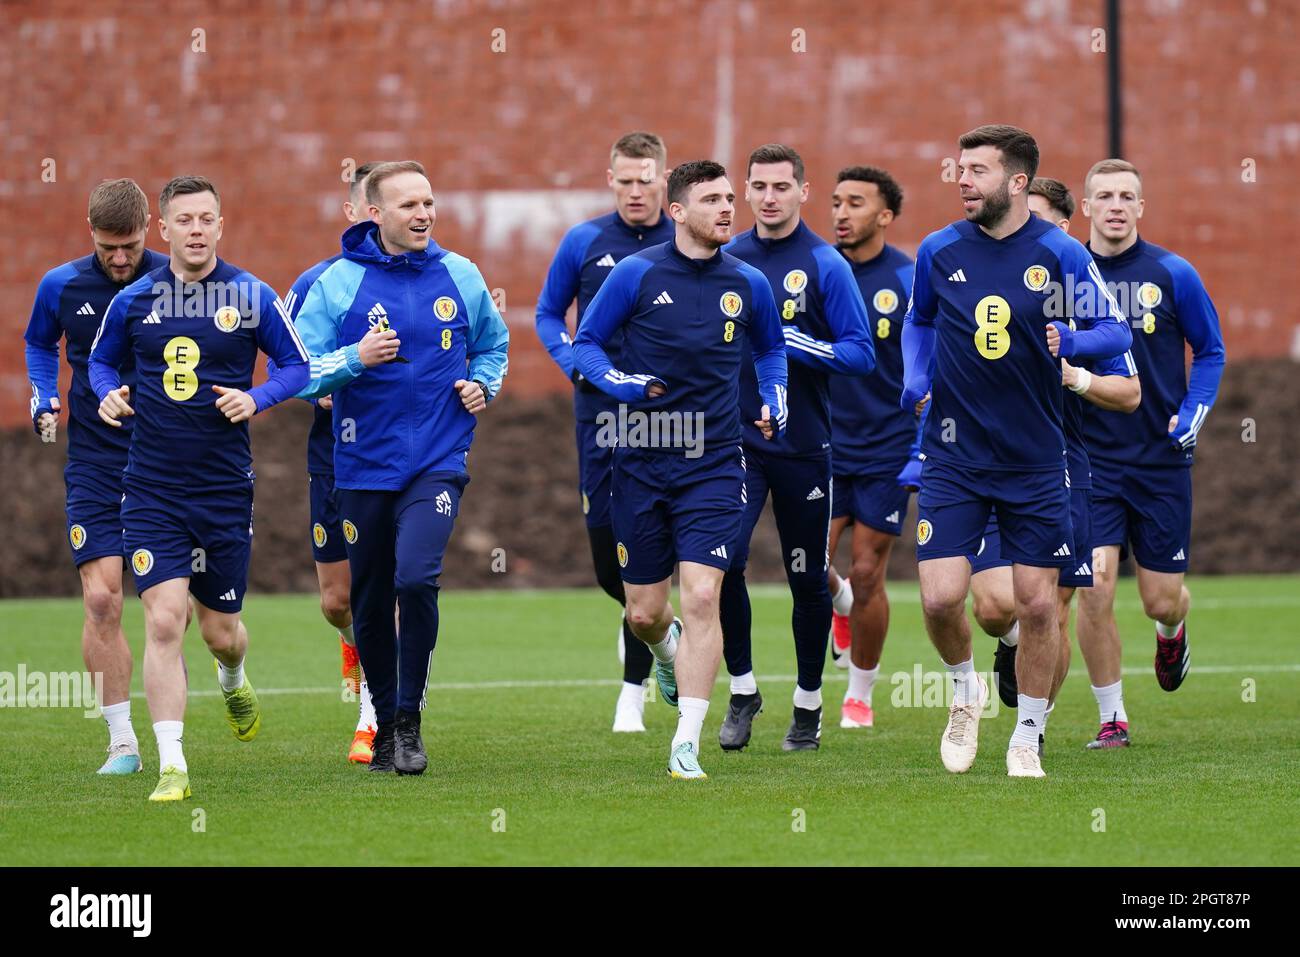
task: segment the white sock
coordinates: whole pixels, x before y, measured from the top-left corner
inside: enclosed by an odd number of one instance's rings
[[[709,707],[708,699],[680,696],[678,700],[679,720],[670,750],[675,750],[683,741],[690,741],[695,747],[696,752],[699,753],[699,742],[703,723]]]
[[[354,625],[350,624],[339,629],[339,634],[349,646],[355,647]]]
[[[959,706],[965,706],[971,704],[978,704],[979,698],[979,687],[978,678],[974,668],[973,656],[965,661],[954,665],[945,663],[945,669],[954,682],[954,703]]]
[[[182,748],[183,721],[162,721],[153,724],[159,755],[160,770],[169,767],[174,767],[183,772],[188,771]]]
[[[820,688],[810,691],[804,689],[796,685],[793,696],[793,703],[795,707],[807,710],[816,710],[822,707],[822,694]]]
[[[1019,694],[1015,729],[1009,743],[1008,748],[1023,746],[1037,750],[1039,734],[1043,733],[1045,725],[1045,715],[1048,703],[1046,698],[1036,698],[1023,694]]]
[[[1124,707],[1122,693],[1122,679],[1112,684],[1104,687],[1091,686],[1099,707],[1100,720],[1103,724],[1112,720],[1127,724],[1128,718]]]
[[[1180,620],[1175,626],[1169,626],[1157,621],[1156,626],[1157,634],[1161,637],[1168,639],[1176,638],[1183,627],[1184,621]]]
[[[1053,702],[1048,705],[1045,712],[1044,712],[1041,731],[1045,734],[1048,722],[1051,714],[1054,709],[1055,704]]]
[[[751,695],[757,693],[756,679],[752,670],[740,675],[730,677],[730,694],[736,694]]]
[[[629,707],[634,709],[639,714],[644,714],[644,688],[642,684],[623,681],[621,685],[619,698],[616,706],[619,711]]]
[[[244,679],[243,658],[240,662],[232,669],[218,659],[219,684],[224,691],[229,692],[238,690],[243,685]]]
[[[998,640],[1008,647],[1017,647],[1020,630],[1018,621],[1015,621],[1009,630],[1004,636],[1000,636]]]
[[[849,662],[849,682],[845,700],[852,698],[871,704],[873,688],[879,671],[879,665],[871,669],[861,669]]]
[[[112,705],[103,706],[101,710],[107,724],[110,735],[110,748],[120,745],[130,745],[138,752],[138,741],[130,720],[130,698]]]
[[[671,625],[663,640],[657,644],[647,644],[657,661],[669,663],[675,659],[678,641],[673,635]]]
[[[839,592],[831,596],[832,598],[833,611],[840,615],[846,616],[850,614],[853,601],[853,595],[851,585],[847,579],[840,578],[841,586]]]
[[[363,681],[360,684],[360,701],[359,718],[356,730],[360,731],[369,728],[377,728],[377,719],[373,703],[367,682]]]

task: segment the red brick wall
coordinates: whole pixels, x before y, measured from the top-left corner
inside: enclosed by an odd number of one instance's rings
[[[46,268],[88,251],[83,214],[88,191],[103,177],[133,175],[152,195],[177,172],[203,172],[222,188],[226,226],[221,253],[283,290],[303,268],[336,249],[343,160],[416,157],[428,166],[441,207],[438,241],[477,260],[492,286],[503,288],[515,333],[509,388],[521,396],[564,387],[531,333],[531,310],[553,247],[569,223],[603,210],[605,151],[619,133],[642,126],[662,133],[675,160],[710,155],[729,164],[738,183],[749,147],[781,139],[803,151],[814,188],[807,217],[823,231],[834,170],[851,162],[890,167],[908,191],[905,212],[890,234],[905,249],[959,214],[955,187],[939,175],[959,133],[985,121],[1013,122],[1038,136],[1045,172],[1079,186],[1084,171],[1106,150],[1105,55],[1092,52],[1093,30],[1103,26],[1103,0],[1043,0],[700,3],[672,0],[595,5],[547,2],[529,4],[308,2],[222,3],[170,0],[165,9],[123,1],[44,0],[0,5],[0,214],[5,240],[0,272],[0,426],[24,421],[27,390],[19,341],[37,281]],[[1288,353],[1298,332],[1295,298],[1277,293],[1299,245],[1300,69],[1293,51],[1300,8],[1292,2],[1125,0],[1124,62],[1127,155],[1144,170],[1148,207],[1143,233],[1185,255],[1199,268],[1223,316],[1231,359]],[[1254,159],[1257,183],[1242,182],[1242,161]],[[42,160],[56,160],[56,181],[42,182]],[[195,29],[203,29],[206,52],[192,52]]]

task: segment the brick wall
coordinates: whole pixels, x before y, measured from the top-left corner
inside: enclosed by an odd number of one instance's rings
[[[479,261],[491,285],[505,290],[508,320],[516,326],[509,389],[525,397],[565,387],[530,331],[533,303],[559,235],[572,221],[602,211],[605,150],[619,133],[641,126],[664,134],[673,160],[710,155],[729,164],[738,182],[749,147],[783,139],[804,152],[814,190],[807,217],[825,232],[829,191],[838,166],[865,161],[891,168],[907,190],[906,208],[890,237],[910,251],[927,232],[959,215],[955,186],[940,176],[957,134],[987,120],[1018,123],[1039,137],[1045,172],[1075,184],[1106,148],[1105,55],[1093,51],[1095,29],[1103,26],[1103,0],[1043,0],[699,3],[674,0],[598,5],[558,3],[201,2],[170,0],[166,14],[140,16],[137,2],[45,0],[0,5],[0,210],[7,240],[0,262],[0,330],[11,347],[0,352],[0,426],[24,421],[27,390],[19,340],[39,276],[50,266],[89,251],[83,216],[89,189],[106,176],[133,175],[153,196],[170,175],[197,170],[214,178],[222,189],[227,226],[220,252],[283,290],[303,268],[336,249],[344,159],[418,157],[429,167],[440,205],[439,241]],[[1295,299],[1275,292],[1300,241],[1300,182],[1290,172],[1300,154],[1300,72],[1292,45],[1300,17],[1297,2],[1126,0],[1123,56],[1127,154],[1146,174],[1146,235],[1183,253],[1200,269],[1222,313],[1231,358],[1288,354],[1298,334]],[[1244,160],[1254,160],[1256,183],[1242,182]],[[55,161],[53,183],[41,178],[45,159]]]

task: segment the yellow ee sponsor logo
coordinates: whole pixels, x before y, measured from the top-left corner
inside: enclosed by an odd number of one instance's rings
[[[154,557],[148,549],[141,548],[134,551],[131,559],[132,567],[136,575],[141,576],[146,575],[154,567]]]
[[[214,324],[221,332],[230,333],[236,330],[240,326],[241,316],[239,310],[232,306],[224,306],[217,310],[214,316]]]
[[[313,540],[316,547],[320,548],[324,546],[328,539],[326,530],[321,523],[314,523],[312,530]]]
[[[973,338],[978,352],[984,359],[997,360],[1006,355],[1010,347],[1010,335],[1007,327],[1012,317],[1010,305],[1004,298],[996,295],[990,295],[981,299],[976,305],[975,314],[977,328]]]
[[[808,279],[806,272],[798,268],[787,273],[783,281],[783,288],[792,295],[796,295],[807,287]]]
[[[582,495],[582,510],[584,515],[589,514],[590,508],[590,502],[587,493],[583,492]]]
[[[342,523],[342,528],[345,539],[348,544],[355,544],[358,538],[358,531],[356,527],[350,520],[344,519]]]
[[[1146,309],[1153,309],[1160,305],[1164,296],[1159,286],[1151,282],[1144,282],[1139,286],[1137,298],[1140,306]]]
[[[198,344],[191,337],[177,336],[168,341],[164,347],[163,356],[166,366],[163,376],[163,389],[165,394],[174,401],[182,402],[194,397],[199,387],[199,381],[195,370],[201,355]]]
[[[1035,264],[1027,268],[1024,274],[1023,279],[1025,286],[1030,290],[1034,292],[1040,292],[1047,284],[1050,277],[1048,270],[1044,266]]]
[[[918,522],[917,529],[917,541],[918,545],[926,545],[932,536],[933,528],[931,523],[927,519],[922,519]]]
[[[887,315],[894,313],[897,309],[899,304],[899,298],[893,290],[887,289],[881,289],[875,293],[872,301],[874,309],[878,312]]]
[[[725,316],[730,318],[734,318],[738,316],[743,306],[743,301],[740,295],[733,291],[727,291],[720,297],[720,307]]]
[[[619,542],[617,545],[617,556],[620,567],[626,567],[628,560],[628,551],[623,543]]]
[[[69,529],[69,540],[71,545],[74,550],[80,550],[84,545],[86,541],[86,533],[84,527],[79,524],[73,524]]]
[[[436,316],[442,321],[447,322],[452,320],[456,317],[458,310],[455,300],[446,296],[442,296],[435,301],[433,307]]]

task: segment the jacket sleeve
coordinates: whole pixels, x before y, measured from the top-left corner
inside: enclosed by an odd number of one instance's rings
[[[472,292],[467,306],[469,310],[468,369],[468,377],[483,384],[487,400],[491,401],[500,391],[508,368],[509,331],[480,273],[475,269],[477,290]]]
[[[784,431],[788,421],[788,372],[785,336],[769,282],[758,269],[746,270],[750,280],[753,305],[753,314],[750,331],[750,343],[762,403],[767,405],[778,432]]]
[[[574,356],[578,368],[584,376],[603,391],[622,402],[639,402],[646,398],[649,387],[656,383],[666,388],[665,381],[649,373],[630,374],[616,368],[603,348],[615,330],[624,325],[631,316],[635,307],[641,278],[650,264],[637,257],[628,257],[616,265],[587,309],[574,344]]]
[[[819,248],[813,253],[819,268],[820,287],[825,316],[834,336],[833,341],[819,340],[800,329],[795,324],[783,325],[783,331],[789,358],[825,372],[846,375],[869,375],[875,367],[874,347],[869,334],[866,308],[849,264],[838,252],[828,246]]]

